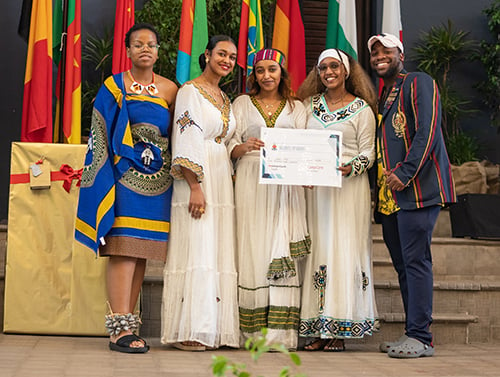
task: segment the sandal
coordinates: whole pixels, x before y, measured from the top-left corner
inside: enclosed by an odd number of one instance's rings
[[[142,339],[133,334],[129,334],[131,335],[126,335],[117,339],[116,343],[109,341],[109,349],[115,351],[125,353],[145,353],[149,351],[149,347]],[[143,341],[145,345],[142,347],[131,347],[130,345],[136,341]]]
[[[344,339],[340,339],[334,338],[336,339],[332,339],[324,346],[323,351],[328,352],[341,352],[345,351],[345,348]]]
[[[204,345],[198,342],[194,341],[182,341],[184,342],[179,342],[173,343],[173,347],[174,347],[181,350],[188,351],[205,351],[207,347]]]
[[[401,344],[408,339],[408,336],[407,335],[403,335],[396,341],[388,342],[390,341],[382,342],[379,346],[379,350],[384,353],[388,353],[388,351],[392,348],[397,346]]]
[[[415,338],[407,338],[404,342],[392,348],[388,352],[388,356],[394,358],[408,358],[429,357],[434,355],[434,347],[432,344],[428,345],[423,343]]]
[[[324,346],[330,341],[327,339],[318,339],[316,340],[311,342],[305,345],[304,348],[305,351],[319,351],[323,350]]]

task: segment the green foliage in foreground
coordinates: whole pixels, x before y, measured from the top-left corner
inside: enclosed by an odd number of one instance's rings
[[[267,329],[263,327],[261,336],[248,339],[245,344],[245,348],[250,354],[253,361],[257,362],[262,354],[268,352],[273,351],[288,355],[292,363],[297,366],[301,366],[301,360],[297,353],[288,351],[282,344],[273,344],[269,345],[266,338],[267,333]],[[245,364],[233,362],[224,356],[214,356],[211,357],[213,361],[211,367],[214,376],[223,377],[227,376],[227,374],[242,377],[252,377]],[[306,375],[301,373],[293,375],[289,366],[284,366],[280,372],[279,377],[306,377]]]

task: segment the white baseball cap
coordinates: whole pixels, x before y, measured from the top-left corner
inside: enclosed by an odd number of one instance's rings
[[[371,52],[372,47],[374,43],[378,41],[384,46],[388,48],[392,48],[397,47],[404,54],[404,50],[402,42],[395,36],[391,34],[385,33],[380,33],[382,34],[375,35],[370,38],[367,43],[369,51]]]

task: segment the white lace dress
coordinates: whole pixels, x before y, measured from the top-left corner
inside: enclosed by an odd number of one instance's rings
[[[301,258],[309,252],[310,241],[307,231],[304,190],[301,186],[269,185],[259,184],[259,151],[252,151],[239,158],[236,164],[235,199],[237,226],[238,283],[241,342],[260,333],[261,327],[268,327],[268,343],[283,343],[286,348],[293,349],[297,347],[300,298],[299,266]],[[270,119],[255,99],[247,95],[242,95],[233,102],[233,109],[237,122],[236,131],[229,145],[230,151],[235,146],[243,143],[250,137],[260,138],[261,129],[267,127],[305,129],[306,116],[303,104],[295,100],[293,109],[287,101],[282,101],[278,109]]]
[[[337,130],[343,132],[343,150],[342,163],[352,162],[353,176],[343,177],[342,188],[316,187],[306,192],[308,224],[312,243],[311,254],[306,263],[303,287],[299,335],[306,337],[335,338],[360,338],[367,334],[371,335],[377,316],[374,293],[371,255],[372,251],[371,228],[371,201],[367,170],[374,160],[375,116],[365,101],[358,98],[346,106],[333,112],[328,111],[323,95],[313,97],[305,101],[308,118],[307,128]]]
[[[211,347],[228,346],[239,347],[239,332],[237,298],[237,277],[235,262],[234,208],[232,174],[232,168],[226,146],[236,128],[228,97],[223,107],[217,106],[209,94],[192,81],[181,87],[177,95],[172,138],[172,174],[175,178],[171,214],[171,226],[167,257],[164,273],[164,286],[162,306],[162,323],[161,342],[165,344],[190,340],[200,342]],[[180,172],[181,165],[191,170],[198,176],[206,201],[206,212],[200,219],[193,219],[188,211],[190,188]]]

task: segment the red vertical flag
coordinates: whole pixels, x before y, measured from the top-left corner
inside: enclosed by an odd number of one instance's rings
[[[30,28],[24,86],[21,141],[30,142],[52,142],[52,0],[32,0]]]
[[[281,51],[285,54],[287,69],[290,75],[292,89],[295,93],[306,76],[305,49],[305,38],[304,27],[298,0],[277,0],[276,5],[275,17],[273,34],[272,47]]]
[[[124,41],[126,32],[134,25],[134,0],[117,0],[115,18],[112,65],[112,73],[115,74],[125,71],[131,68],[131,63],[127,56]]]
[[[53,53],[54,61],[58,66],[58,74],[56,88],[56,95],[58,100],[56,108],[56,119],[55,124],[54,141],[65,142],[76,144],[81,143],[81,0],[67,0],[67,31],[65,51],[65,56],[61,56],[61,38],[63,27],[63,8],[64,0],[56,0],[54,15],[54,21],[53,32],[54,44]],[[63,103],[62,118],[64,140],[58,140],[59,136],[59,122],[61,114],[61,97],[60,99],[61,80],[64,84],[62,105]],[[63,59],[66,64],[61,64]]]

